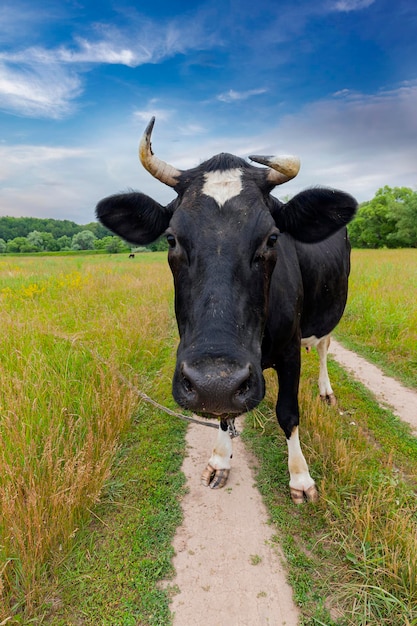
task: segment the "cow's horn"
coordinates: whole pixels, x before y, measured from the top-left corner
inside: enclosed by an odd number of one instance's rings
[[[151,144],[151,136],[156,117],[152,117],[141,139],[139,147],[139,157],[142,164],[149,173],[157,179],[171,187],[175,187],[181,174],[181,171],[161,160],[153,154]]]
[[[279,185],[293,178],[298,174],[300,167],[300,162],[298,157],[294,156],[265,156],[253,155],[248,157],[253,161],[269,167],[270,169],[267,174],[267,180],[274,185]]]

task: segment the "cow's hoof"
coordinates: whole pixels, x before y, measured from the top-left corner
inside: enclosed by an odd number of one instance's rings
[[[215,474],[216,471],[209,463],[201,475],[201,482],[203,486],[209,486]]]
[[[217,470],[213,468],[209,463],[203,472],[201,477],[201,481],[202,485],[206,486],[210,486],[210,488],[215,489],[222,488],[226,483],[228,479],[230,473],[230,469],[221,469]]]
[[[290,487],[290,492],[293,503],[299,505],[304,503],[305,501],[314,503],[318,501],[319,495],[316,487],[314,484],[306,490],[300,490]]]
[[[332,393],[333,394],[320,395],[320,399],[324,402],[328,404],[330,406],[335,406],[337,405],[337,401],[336,396]]]
[[[216,470],[214,477],[210,484],[210,488],[215,489],[224,487],[228,479],[230,473],[230,469],[219,469],[221,470]]]

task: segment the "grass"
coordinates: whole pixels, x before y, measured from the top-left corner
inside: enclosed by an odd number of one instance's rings
[[[171,281],[164,254],[146,254],[129,261],[125,256],[17,257],[0,259],[0,307],[2,316],[0,366],[0,624],[47,624],[55,626],[102,625],[169,625],[169,592],[161,582],[172,576],[172,537],[181,519],[180,501],[185,485],[180,469],[184,450],[184,424],[142,404],[119,377],[119,372],[154,398],[169,404],[176,338]],[[268,372],[268,394],[260,408],[248,415],[245,439],[258,458],[257,480],[288,562],[289,575],[304,626],[417,625],[417,523],[416,508],[417,444],[409,429],[388,411],[379,407],[361,385],[353,381],[333,362],[329,371],[340,404],[336,410],[317,401],[318,360],[316,353],[303,354],[301,439],[306,456],[321,493],[319,504],[294,507],[288,496],[287,444],[273,414],[277,383]],[[348,324],[339,328],[342,341],[349,331],[358,343],[363,340],[375,359],[399,370],[398,361],[412,361],[413,310],[409,303],[415,257],[413,251],[355,251]],[[387,303],[392,296],[392,319],[387,332],[384,317],[372,301]],[[389,284],[388,275],[397,276],[395,293],[379,291]],[[408,379],[412,368],[405,362],[401,370]],[[400,261],[405,271],[386,270]],[[361,322],[373,305],[373,317]],[[383,277],[372,283],[374,273]]]
[[[417,290],[417,249],[402,249],[400,250],[353,250],[348,303],[345,314],[335,334],[346,346],[360,353],[380,366],[388,373],[413,388],[417,388],[417,308],[415,303]]]
[[[256,417],[249,415],[246,421],[245,439],[258,458],[257,482],[266,502],[289,565],[289,575],[296,601],[301,609],[303,625],[348,626],[417,624],[417,571],[415,567],[415,556],[417,549],[416,479],[417,471],[417,442],[408,429],[386,410],[380,408],[360,385],[352,382],[336,364],[331,364],[330,373],[340,403],[337,409],[324,406],[317,398],[317,383],[318,357],[313,353],[303,357],[303,376],[301,388],[301,440],[312,473],[317,481],[321,497],[318,504],[294,508],[288,497],[287,454],[285,440],[275,421],[274,408],[276,385],[274,378],[268,376],[268,395]]]
[[[178,498],[183,489],[184,478],[180,471],[184,442],[184,427],[182,422],[167,420],[166,416],[142,406],[116,458],[114,473],[105,486],[100,504],[94,510],[93,523],[81,530],[71,553],[56,571],[54,590],[45,622],[57,626],[85,625],[146,624],[165,626],[170,623],[169,596],[160,585],[160,580],[169,578],[173,573],[171,561],[173,554],[171,543],[176,529],[181,520],[181,511]]]
[[[155,395],[169,393],[169,376],[161,373],[166,358],[171,360],[175,345],[170,299],[172,288],[170,276],[161,256],[144,255],[138,263],[119,257],[1,258],[0,273],[1,341],[0,372],[1,381],[0,404],[0,623],[28,623],[29,618],[40,620],[39,607],[44,605],[56,566],[66,553],[89,518],[109,477],[124,435],[132,432],[132,417],[137,414],[138,398],[119,380],[118,371],[122,370],[134,383]],[[166,453],[150,429],[150,440],[156,439],[158,462]],[[179,469],[176,455],[170,459],[174,468]],[[138,508],[142,507],[143,494],[138,494]],[[177,450],[178,442],[172,441],[172,448]],[[146,461],[151,465],[152,453]]]

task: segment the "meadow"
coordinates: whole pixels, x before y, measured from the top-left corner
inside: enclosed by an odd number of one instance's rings
[[[142,254],[131,260],[123,255],[84,257],[0,257],[1,352],[0,357],[0,624],[106,625],[170,624],[169,595],[158,583],[172,574],[172,537],[181,519],[180,499],[184,488],[180,467],[184,450],[185,425],[140,402],[126,379],[164,404],[175,407],[169,393],[177,336],[173,308],[172,280],[163,254]],[[304,353],[301,391],[302,438],[306,455],[321,490],[320,504],[296,508],[288,500],[285,440],[275,421],[273,408],[276,382],[268,371],[268,394],[261,406],[247,417],[245,440],[258,457],[258,485],[267,503],[288,563],[289,574],[305,625],[417,624],[417,523],[416,508],[417,444],[407,428],[385,409],[381,409],[361,386],[353,381],[333,362],[329,369],[340,404],[335,411],[317,401],[317,357]],[[354,251],[351,294],[346,319],[338,329],[338,337],[365,348],[368,355],[400,372],[399,362],[406,361],[404,379],[413,379],[415,314],[410,295],[417,265],[416,251]],[[361,323],[372,307],[372,323]]]
[[[347,307],[343,318],[334,335],[342,340],[345,345],[362,354],[380,366],[388,373],[411,387],[417,388],[417,249],[382,250],[362,250],[354,249],[352,255],[352,267],[350,279],[350,289]]]
[[[1,355],[0,362],[0,623],[25,623],[39,612],[51,590],[53,572],[76,540],[84,522],[93,515],[92,510],[109,479],[111,468],[124,436],[131,436],[132,425],[137,415],[138,396],[119,378],[122,371],[134,384],[157,397],[160,387],[164,398],[169,395],[170,382],[163,365],[175,348],[171,278],[150,253],[135,263],[125,257],[5,257],[0,260]],[[158,420],[148,426],[149,439],[164,437],[151,434]],[[171,446],[182,446],[182,439],[176,442],[175,427]],[[138,477],[147,490],[143,472]],[[164,493],[164,499],[169,503],[170,496]]]

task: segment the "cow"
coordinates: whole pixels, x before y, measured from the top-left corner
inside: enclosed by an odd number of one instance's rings
[[[132,244],[146,245],[165,234],[168,244],[168,260],[173,276],[175,291],[175,311],[180,338],[172,384],[173,397],[181,407],[205,416],[216,416],[220,420],[216,444],[202,478],[203,484],[214,488],[223,487],[230,472],[231,442],[228,432],[228,420],[259,405],[265,393],[264,369],[272,368],[277,372],[279,388],[275,414],[287,440],[290,494],[295,503],[317,501],[318,493],[300,446],[298,393],[300,373],[301,346],[316,346],[320,356],[319,390],[321,396],[333,402],[334,396],[327,372],[327,350],[331,332],[340,320],[346,303],[350,265],[350,246],[345,226],[355,214],[357,203],[351,195],[334,189],[313,188],[302,191],[284,204],[271,194],[272,189],[297,175],[300,166],[298,158],[290,156],[278,157],[250,156],[250,160],[265,167],[260,167],[230,154],[222,153],[192,169],[180,170],[158,158],[152,151],[151,136],[156,118],[152,118],[141,139],[139,153],[142,164],[152,176],[174,189],[177,195],[166,207],[140,192],[121,193],[102,199],[96,207],[96,215],[102,224]]]

